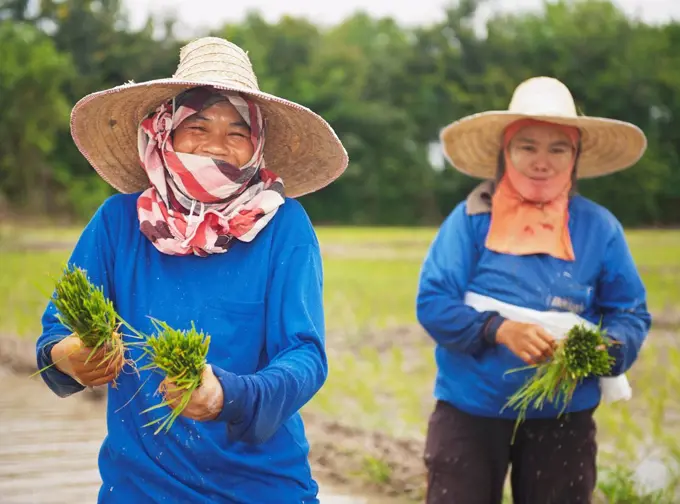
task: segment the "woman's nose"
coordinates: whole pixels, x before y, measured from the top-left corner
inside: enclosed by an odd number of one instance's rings
[[[549,168],[549,163],[545,155],[539,154],[536,158],[533,164],[533,168],[540,172],[547,171]]]
[[[224,155],[229,153],[230,149],[228,144],[226,135],[223,133],[219,133],[215,132],[210,134],[206,139],[204,146],[204,150],[211,154],[216,155]]]

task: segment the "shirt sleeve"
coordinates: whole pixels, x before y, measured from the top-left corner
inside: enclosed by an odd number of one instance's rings
[[[108,226],[105,216],[106,202],[98,210],[83,231],[70,257],[68,264],[84,269],[91,282],[97,286],[103,286],[104,293],[107,297],[111,297],[111,287],[108,273],[113,270],[113,253],[109,239]],[[51,351],[54,346],[72,332],[57,319],[58,311],[50,299],[42,317],[42,333],[36,341],[36,353],[38,369],[44,369],[40,374],[47,386],[57,395],[63,398],[81,391],[85,388],[71,377],[57,369],[52,360]]]
[[[617,222],[615,233],[607,245],[602,271],[598,280],[596,299],[599,311],[602,315],[602,329],[606,330],[607,335],[617,343],[611,347],[611,353],[616,359],[611,375],[615,376],[625,373],[636,360],[651,326],[651,316],[647,309],[646,290],[641,279],[626,241],[623,229]]]
[[[214,368],[215,374],[222,384],[225,399],[224,407],[217,420],[226,421],[231,439],[256,444],[265,442],[278,430],[280,426],[309,401],[325,382],[328,370],[325,342],[323,302],[323,278],[321,254],[317,243],[289,247],[276,258],[267,296],[266,325],[266,347],[269,363],[265,368],[251,375],[239,376],[218,368]]]
[[[479,257],[479,252],[476,248],[470,216],[466,215],[464,204],[460,204],[443,223],[429,250],[421,269],[416,305],[417,317],[421,325],[438,344],[444,347],[461,353],[476,354],[495,344],[496,331],[504,320],[498,313],[489,311],[480,312],[464,303],[466,289]]]

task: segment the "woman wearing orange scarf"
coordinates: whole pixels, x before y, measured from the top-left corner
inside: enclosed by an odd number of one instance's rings
[[[428,503],[500,504],[509,466],[514,502],[524,504],[590,503],[596,482],[596,429],[593,413],[601,401],[627,398],[631,394],[624,373],[633,365],[651,325],[646,303],[646,293],[626,243],[622,226],[609,211],[576,193],[576,179],[601,176],[630,167],[638,161],[646,149],[645,135],[634,125],[609,119],[578,116],[571,93],[560,81],[540,76],[526,81],[516,89],[508,110],[487,112],[467,117],[444,128],[441,137],[446,157],[458,171],[486,180],[455,208],[443,224],[423,264],[417,300],[418,320],[436,342],[437,377],[435,387],[436,406],[429,423],[425,460],[428,470]],[[601,323],[609,336],[616,340],[612,378],[588,378],[579,385],[562,417],[553,405],[529,410],[513,441],[516,411],[503,405],[530,375],[531,371],[505,374],[509,370],[550,357],[557,337],[555,327],[566,322]]]

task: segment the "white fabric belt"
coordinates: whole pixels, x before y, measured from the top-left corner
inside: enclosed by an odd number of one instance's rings
[[[467,292],[464,299],[465,304],[479,311],[493,311],[497,312],[506,319],[518,322],[536,324],[541,326],[557,339],[564,339],[569,331],[573,326],[583,324],[586,328],[595,329],[595,325],[575,314],[570,312],[539,311],[521,307],[499,301],[493,298],[474,293]],[[632,396],[632,390],[626,376],[624,374],[614,377],[601,377],[599,381],[603,401],[609,403],[621,400],[629,400]]]

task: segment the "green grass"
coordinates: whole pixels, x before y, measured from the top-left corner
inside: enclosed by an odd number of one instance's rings
[[[68,258],[68,252],[36,252],[32,253],[0,252],[0,307],[0,334],[17,335],[34,338],[39,335],[40,327],[40,319],[53,289],[54,284]]]
[[[370,456],[366,456],[363,462],[362,472],[357,473],[371,483],[376,483],[380,485],[388,484],[391,481],[392,471],[388,463],[380,459]]]
[[[329,226],[327,227],[319,227],[316,229],[319,240],[322,244],[336,243],[351,244],[364,244],[368,243],[381,244],[418,244],[426,247],[430,243],[436,232],[435,228],[422,227],[414,228],[387,227],[383,228],[369,227],[359,227]]]
[[[421,262],[436,231],[432,228],[363,228],[323,227],[317,230],[324,254],[326,311],[329,331],[354,332],[368,328],[389,327],[393,325],[415,323],[415,295]],[[73,242],[78,236],[78,228],[30,228],[21,231],[6,224],[0,228],[0,260],[3,266],[0,276],[0,302],[3,307],[0,319],[0,333],[27,335],[35,335],[39,329],[39,317],[52,284],[48,275],[55,277],[70,253],[67,248],[55,251],[12,251],[12,246],[45,242]],[[629,243],[648,290],[649,304],[652,310],[658,311],[671,309],[680,306],[680,231],[633,231],[628,234]]]
[[[4,245],[12,244],[13,245],[27,243],[54,242],[62,242],[66,243],[76,241],[83,228],[79,226],[65,226],[35,225],[29,224],[21,225],[13,223],[0,223],[0,249]]]
[[[415,319],[415,295],[420,264],[414,261],[397,259],[385,261],[364,259],[353,259],[326,257],[324,261],[325,287],[325,301],[329,330],[356,333],[369,327],[387,327],[398,324],[413,323]]]

